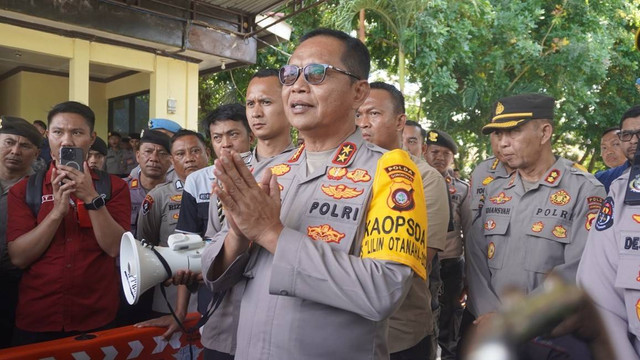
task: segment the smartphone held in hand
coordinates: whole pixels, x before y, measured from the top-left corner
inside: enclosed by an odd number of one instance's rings
[[[72,167],[80,171],[83,171],[83,166],[84,158],[83,149],[75,147],[61,147],[59,154],[59,160],[61,165]]]

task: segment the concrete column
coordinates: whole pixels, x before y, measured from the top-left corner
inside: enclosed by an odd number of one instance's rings
[[[87,40],[74,39],[73,48],[73,56],[69,63],[69,100],[77,101],[89,105],[89,74],[90,52],[90,44]]]
[[[187,78],[186,95],[185,93],[186,101],[185,108],[186,112],[185,117],[186,122],[185,126],[190,129],[196,131],[198,130],[198,117],[199,85],[199,71],[198,64],[192,63],[187,63]]]
[[[154,70],[151,74],[150,79],[150,107],[149,112],[150,118],[167,118],[166,106],[168,85],[168,58],[160,56],[155,56],[155,65]]]

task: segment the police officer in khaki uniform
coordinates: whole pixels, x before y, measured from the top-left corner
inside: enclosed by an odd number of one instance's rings
[[[389,318],[389,340],[390,358],[403,360],[416,359],[425,360],[434,352],[432,348],[435,343],[433,338],[434,332],[431,304],[431,295],[428,282],[414,274],[410,291],[400,308]],[[402,148],[406,119],[404,104],[404,97],[400,91],[392,85],[381,82],[372,82],[369,96],[356,112],[356,124],[362,131],[363,137],[368,141],[385,149],[391,150]],[[439,172],[422,159],[412,155],[412,159],[418,167],[422,178],[428,221],[428,230],[427,235],[428,243],[427,264],[431,264],[432,259],[438,251],[444,250],[449,219],[448,201],[445,181]]]
[[[606,326],[606,330],[614,346],[618,359],[640,359],[640,204],[638,200],[640,193],[640,174],[636,169],[638,156],[637,152],[640,133],[640,117],[622,117],[620,137],[622,150],[632,159],[633,166],[611,183],[610,190],[593,225],[595,229],[590,232],[587,243],[578,271],[578,282],[590,295],[598,308]],[[635,154],[634,158],[627,154]]]
[[[353,121],[356,111],[368,95],[369,56],[366,47],[359,41],[342,32],[320,29],[305,35],[290,60],[280,71],[286,115],[292,125],[299,129],[305,140],[305,147],[292,155],[286,154],[258,164],[254,169],[258,184],[237,154],[225,155],[216,161],[216,175],[222,186],[214,185],[214,191],[223,202],[230,230],[226,228],[217,234],[202,256],[205,281],[214,291],[223,291],[239,281],[247,282],[240,309],[236,359],[388,359],[386,318],[391,315],[409,290],[413,272],[426,279],[426,210],[421,180],[417,169],[405,151],[395,150],[385,153],[383,149],[365,142]]]
[[[463,230],[471,221],[470,209],[467,203],[468,199],[469,186],[466,182],[456,179],[452,174],[451,167],[458,149],[454,139],[446,132],[439,130],[431,130],[427,132],[425,158],[429,164],[436,168],[444,178],[447,184],[452,213],[453,226],[447,234],[445,249],[437,254],[440,268],[440,277],[442,285],[442,291],[439,297],[440,311],[438,318],[438,325],[439,329],[438,340],[439,345],[442,350],[441,359],[455,359],[459,337],[459,331],[463,310],[460,300],[462,295],[464,271],[463,246]]]
[[[602,185],[579,165],[553,154],[551,146],[553,127],[552,121],[555,102],[553,98],[538,94],[524,94],[501,99],[494,105],[491,123],[483,127],[483,133],[495,132],[501,153],[509,167],[517,169],[509,178],[497,178],[487,185],[481,215],[482,234],[473,234],[473,240],[481,243],[476,249],[483,252],[486,260],[478,264],[483,274],[487,274],[486,283],[471,288],[471,296],[480,316],[475,323],[479,324],[491,316],[498,306],[505,289],[515,287],[527,293],[535,292],[549,272],[553,271],[570,283],[574,282],[579,261],[583,251],[588,233],[592,226],[605,193]],[[560,339],[553,340],[567,349],[573,351],[572,339]],[[477,259],[482,254],[474,254]]]
[[[145,239],[155,245],[168,246],[168,236],[174,233],[178,221],[183,190],[183,185],[187,176],[192,173],[207,166],[208,162],[205,140],[201,134],[188,130],[180,130],[171,138],[171,162],[179,179],[158,186],[150,191],[146,196],[138,219],[137,236],[139,240]],[[184,294],[179,298],[177,287],[172,286],[165,289],[167,300],[173,305],[178,319],[183,320],[187,313],[196,311],[197,297],[189,297]],[[167,339],[176,327],[172,315],[166,315],[137,325],[141,327],[148,326],[170,327],[163,336]],[[159,284],[154,288],[153,305],[153,312],[159,314],[169,314],[169,310],[159,287],[165,285]]]

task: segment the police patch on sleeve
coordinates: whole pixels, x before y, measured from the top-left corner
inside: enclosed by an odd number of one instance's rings
[[[599,231],[605,230],[609,228],[613,225],[614,221],[613,216],[613,210],[614,202],[611,197],[607,197],[603,202],[599,213],[596,220],[595,229]]]
[[[386,153],[378,160],[376,173],[373,179],[372,197],[367,213],[365,233],[361,250],[361,257],[398,262],[408,266],[422,278],[426,280],[427,230],[427,216],[422,181],[416,166],[405,151],[397,149]]]
[[[154,200],[151,196],[147,194],[141,206],[143,215],[147,215],[149,212],[154,202]]]

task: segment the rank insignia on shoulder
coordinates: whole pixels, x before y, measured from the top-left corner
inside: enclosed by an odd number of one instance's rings
[[[539,222],[534,223],[531,228],[532,231],[538,233],[542,231],[544,227],[544,223],[541,222],[541,221],[537,221]]]
[[[351,188],[343,184],[337,185],[322,185],[321,190],[327,195],[335,199],[349,199],[354,198],[362,194],[365,190],[355,188]]]
[[[312,239],[317,241],[320,240],[324,241],[328,243],[339,243],[346,235],[337,231],[327,224],[315,226],[307,226],[307,235]]]
[[[355,183],[360,182],[367,182],[371,180],[371,177],[367,171],[368,170],[360,169],[356,169],[351,171],[345,176],[349,179]]]
[[[293,163],[297,161],[300,157],[305,147],[305,146],[304,142],[296,151],[292,157],[288,160],[289,163]]]
[[[582,165],[578,163],[574,163],[573,166],[573,168],[575,168],[579,170],[584,172],[588,172],[587,168],[586,168]]]
[[[150,209],[154,202],[154,198],[149,195],[146,195],[141,207],[142,207],[142,213],[143,215],[147,215],[149,213]]]
[[[340,149],[332,161],[332,163],[339,165],[346,165],[354,155],[356,151],[356,145],[350,142],[344,142],[340,147]]]
[[[339,180],[343,178],[347,173],[349,171],[345,168],[335,167],[330,167],[328,170],[327,174],[327,178],[330,180]]]
[[[559,206],[563,206],[567,204],[571,200],[571,196],[564,190],[560,190],[550,195],[550,202],[555,205]]]
[[[509,196],[507,196],[503,191],[496,196],[490,198],[489,200],[494,204],[499,204],[497,205],[503,204],[508,202],[513,198]]]
[[[138,179],[132,179],[131,184],[131,188],[137,188],[138,186]]]
[[[272,174],[277,176],[281,176],[289,172],[291,168],[290,165],[286,164],[280,164],[272,167],[271,170]]]
[[[488,259],[492,259],[495,255],[495,244],[492,242],[490,242],[487,249],[487,257]]]
[[[495,179],[491,176],[487,176],[484,180],[483,178],[482,184],[485,186],[492,182]]]
[[[605,230],[612,226],[614,222],[613,213],[614,202],[611,197],[607,197],[603,202],[599,213],[597,217],[596,224],[595,226],[596,230],[601,231]]]
[[[491,166],[491,170],[495,170],[498,166],[500,162],[498,158],[494,158],[496,159],[494,160]]]
[[[554,169],[549,172],[549,174],[545,177],[545,181],[550,184],[554,184],[557,180],[559,177],[561,173],[559,170],[555,169]]]
[[[553,235],[558,238],[566,238],[567,236],[567,232],[565,228],[561,225],[557,225],[553,228],[552,233]]]

